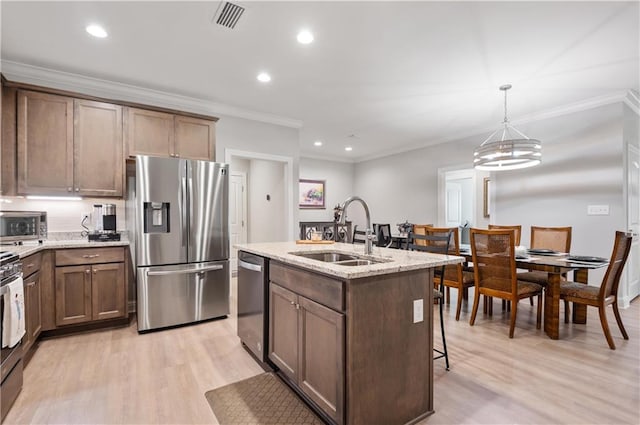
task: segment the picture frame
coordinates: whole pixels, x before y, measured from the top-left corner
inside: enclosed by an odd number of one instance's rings
[[[490,217],[491,203],[490,205],[491,195],[491,182],[490,178],[484,178],[483,183],[483,217],[488,218]]]
[[[326,209],[325,202],[326,197],[325,186],[325,180],[299,179],[299,208],[304,209]]]

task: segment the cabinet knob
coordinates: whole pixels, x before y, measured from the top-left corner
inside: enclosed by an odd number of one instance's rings
[[[95,270],[94,268],[93,273],[96,274],[97,272],[96,268]]]
[[[173,155],[177,158],[178,158],[181,156],[178,154]]]
[[[79,188],[75,188],[75,191],[78,192],[79,192]]]
[[[292,305],[295,305],[295,302],[294,301],[290,301],[291,306]]]
[[[73,188],[69,187],[67,188],[68,192],[71,192],[73,190],[71,189]]]
[[[86,270],[85,271],[86,274],[90,274],[90,270],[88,269]]]

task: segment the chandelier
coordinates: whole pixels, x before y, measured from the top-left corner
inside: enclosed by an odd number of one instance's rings
[[[504,117],[503,126],[491,134],[479,147],[474,150],[474,168],[480,170],[492,171],[511,170],[531,167],[541,163],[541,142],[535,139],[531,139],[509,124],[507,116],[507,92],[512,86],[508,84],[500,87],[500,90],[504,91]],[[497,139],[493,138],[501,132],[501,137]]]

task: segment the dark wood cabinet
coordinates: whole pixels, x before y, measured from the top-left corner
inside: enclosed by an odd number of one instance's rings
[[[91,266],[66,266],[66,267],[56,267],[55,286],[55,296],[56,326],[62,326],[72,324],[88,322],[92,320],[91,285]]]
[[[127,111],[127,117],[125,125],[126,142],[129,156],[142,155],[149,155],[190,159],[215,160],[215,121],[199,118],[129,107]]]
[[[17,102],[17,194],[36,194],[98,196],[108,196],[121,197],[123,192],[124,170],[122,139],[122,106],[26,90],[18,90]]]
[[[42,293],[41,274],[40,269],[42,260],[42,256],[39,252],[23,259],[24,288],[25,320],[25,336],[23,339],[23,352],[27,353],[34,343],[42,331]]]
[[[344,423],[345,347],[345,317],[342,312],[333,310],[311,299],[292,291],[292,285],[287,289],[278,284],[290,285],[289,278],[281,278],[285,274],[300,283],[300,291],[308,295],[317,288],[327,288],[327,283],[333,280],[308,273],[301,281],[294,276],[302,271],[294,270],[287,274],[287,268],[276,264],[272,268],[275,272],[271,274],[270,291],[269,358],[289,379],[301,391],[338,424]],[[328,304],[342,304],[331,302],[336,292],[334,288],[317,297],[321,300],[329,300]],[[339,282],[334,281],[337,288],[342,288]]]
[[[56,251],[55,296],[55,320],[56,326],[60,326],[126,317],[127,313],[126,304],[126,285],[124,255],[124,248],[94,248],[64,249]]]
[[[17,101],[17,190],[18,194],[70,194],[73,190],[73,99],[68,97],[23,90],[19,90]]]

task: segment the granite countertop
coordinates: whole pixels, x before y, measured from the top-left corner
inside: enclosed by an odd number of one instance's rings
[[[46,240],[41,244],[37,242],[26,242],[22,245],[7,245],[2,247],[2,250],[14,252],[18,254],[20,258],[24,258],[32,254],[48,249],[81,248],[95,248],[115,246],[128,246],[130,241],[126,238],[120,241],[106,242],[90,242],[86,239],[53,240]]]
[[[450,264],[462,263],[465,258],[456,256],[435,254],[386,248],[374,247],[372,256],[364,256],[364,245],[339,243],[331,244],[297,244],[293,242],[273,242],[271,243],[261,243],[241,244],[233,245],[237,249],[307,269],[345,279],[352,279],[435,267]],[[362,257],[382,261],[381,263],[359,266],[346,266],[305,258],[291,253],[303,253],[305,252],[338,252],[346,254],[355,254]]]

